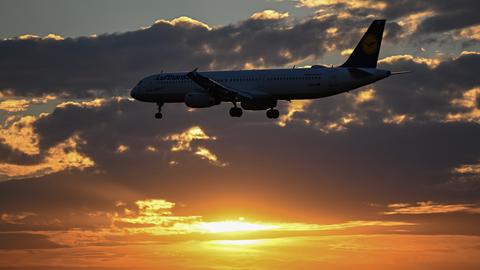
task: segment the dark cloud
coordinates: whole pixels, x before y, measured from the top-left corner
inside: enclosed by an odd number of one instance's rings
[[[291,25],[287,20],[254,20],[250,19],[235,25],[229,25],[209,30],[203,26],[189,21],[173,24],[166,22],[159,22],[146,29],[131,32],[61,40],[43,39],[38,38],[23,40],[17,39],[0,41],[0,56],[3,60],[0,64],[0,89],[13,89],[17,95],[36,94],[47,92],[65,92],[73,96],[89,96],[88,90],[104,90],[111,94],[115,92],[125,94],[125,89],[131,88],[139,79],[147,74],[162,71],[189,70],[199,66],[203,70],[211,68],[240,68],[246,63],[265,66],[281,66],[292,61],[304,58],[311,55],[318,56],[324,53],[325,29],[334,25],[333,19],[327,21],[309,20],[303,23]],[[287,50],[292,53],[292,60],[281,56],[281,52]]]
[[[259,20],[249,19],[239,23],[219,27],[210,30],[200,23],[187,18],[176,22],[159,21],[147,29],[123,33],[106,34],[95,37],[68,38],[64,40],[56,40],[49,38],[12,39],[0,41],[0,89],[12,89],[16,95],[40,95],[46,93],[61,93],[76,97],[83,97],[101,93],[108,95],[116,94],[123,95],[143,76],[162,71],[185,71],[199,66],[201,70],[214,69],[235,69],[242,68],[246,65],[261,67],[282,66],[311,57],[317,59],[326,52],[327,48],[341,50],[352,47],[360,37],[359,28],[367,26],[372,19],[361,17],[347,17],[330,16],[320,19],[311,18],[301,21],[288,19],[270,20]],[[403,30],[396,22],[388,23],[386,40],[396,41]],[[334,27],[338,29],[335,36],[327,36],[325,30]]]
[[[406,0],[385,0],[383,1],[371,1],[367,3],[358,4],[353,1],[347,2],[340,1],[327,4],[319,2],[310,4],[312,7],[321,8],[320,13],[327,13],[332,11],[336,13],[342,12],[347,13],[351,16],[360,17],[375,16],[382,17],[388,20],[404,20],[410,16],[417,16],[422,13],[418,19],[414,35],[417,38],[423,38],[423,35],[446,32],[480,24],[480,20],[478,13],[480,6],[478,1],[472,0],[451,1],[445,0],[428,0],[424,1]]]
[[[0,233],[0,250],[14,250],[37,249],[44,249],[61,248],[65,246],[63,246],[50,241],[45,235],[38,234],[22,233]]]

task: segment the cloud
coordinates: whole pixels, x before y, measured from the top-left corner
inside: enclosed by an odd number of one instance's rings
[[[349,9],[362,9],[367,8],[372,9],[383,10],[388,5],[383,1],[358,0],[298,0],[298,6],[304,7],[315,8],[319,8],[330,7],[336,5],[341,5],[346,7]]]
[[[227,166],[228,164],[229,163],[224,163],[219,161],[217,156],[214,154],[208,149],[204,147],[198,147],[194,154],[201,157],[202,159],[206,159],[207,160],[212,164],[216,166],[223,167]]]
[[[438,59],[420,57],[416,57],[412,55],[393,55],[395,56],[390,56],[379,60],[379,64],[390,64],[401,61],[411,61],[418,64],[424,64],[428,66],[430,68],[435,68],[441,61]]]
[[[120,154],[125,152],[129,150],[129,147],[127,145],[121,144],[117,147],[116,153],[119,153]]]
[[[274,10],[265,10],[260,12],[254,13],[251,17],[251,19],[256,20],[278,20],[287,18],[289,16],[289,12],[281,13]]]
[[[6,119],[6,120],[2,126],[0,126],[0,142],[5,144],[9,146],[12,150],[19,151],[28,155],[37,155],[40,153],[39,144],[39,140],[38,135],[34,130],[33,124],[37,121],[37,117],[28,115],[17,118],[19,117],[12,116]],[[46,115],[42,115],[39,117],[43,117]]]
[[[49,102],[50,101],[55,100],[58,98],[56,96],[50,95],[45,95],[47,96],[37,98],[23,99],[9,99],[1,101],[0,102],[0,110],[6,111],[9,112],[23,112],[27,110],[31,105],[45,104]],[[1,94],[0,97],[1,99]]]
[[[97,98],[95,99],[94,99],[86,101],[66,101],[56,105],[57,108],[65,108],[68,106],[73,106],[85,108],[91,108],[100,107],[108,100],[104,98]]]
[[[24,250],[29,249],[27,250],[38,249],[46,249],[61,248],[66,246],[55,243],[49,240],[48,236],[40,234],[22,233],[0,233],[0,250]]]
[[[212,30],[212,28],[208,25],[200,21],[191,18],[186,16],[182,16],[171,20],[165,20],[161,19],[154,22],[154,24],[168,24],[175,27],[175,26],[191,28],[189,27],[196,27],[203,28],[208,30]]]
[[[173,141],[177,143],[172,146],[171,151],[175,152],[178,151],[191,151],[192,149],[191,145],[192,141],[199,140],[215,140],[218,138],[209,136],[198,126],[194,126],[183,132],[172,134],[162,138],[166,141]]]
[[[375,97],[375,90],[373,89],[367,89],[365,90],[359,91],[355,96],[355,102],[358,103],[362,103],[370,101],[374,99]]]
[[[81,140],[79,136],[74,136],[47,150],[43,159],[40,163],[34,164],[22,165],[0,162],[0,180],[5,180],[18,178],[35,177],[39,177],[44,175],[66,170],[74,169],[81,170],[91,167],[95,165],[94,161],[88,157],[78,152],[77,148],[79,144],[84,144],[85,142]]]
[[[463,164],[452,169],[450,181],[445,186],[450,187],[456,190],[467,190],[478,191],[480,188],[480,164]]]
[[[463,165],[454,169],[454,172],[460,174],[480,174],[480,164],[471,164],[469,165]]]
[[[399,125],[409,121],[415,120],[413,119],[415,118],[404,114],[403,115],[397,114],[395,115],[391,115],[387,117],[384,118],[383,121],[386,124],[394,124]]]
[[[6,213],[2,213],[0,216],[0,221],[4,223],[13,224],[22,224],[24,221],[26,219],[33,216],[37,216],[36,215],[35,213],[27,212],[21,212],[23,213],[14,214]]]
[[[25,99],[19,99],[21,100],[16,99],[18,100],[5,100],[0,102],[0,110],[1,110],[9,112],[18,112],[27,110],[28,107],[30,103],[29,101]]]
[[[150,145],[148,145],[145,150],[148,152],[156,152],[159,150],[155,147]]]
[[[287,112],[286,114],[282,114],[279,119],[277,123],[279,126],[284,127],[286,126],[288,122],[289,122],[295,119],[294,118],[295,113],[300,113],[305,111],[305,109],[313,102],[310,100],[294,100],[288,103]],[[307,123],[310,121],[307,119],[305,119],[305,122]]]
[[[61,41],[65,40],[65,38],[59,35],[50,33],[50,34],[47,35],[43,37],[35,35],[30,34],[26,34],[18,36],[17,39],[22,40],[46,40]],[[8,38],[7,40],[9,40]]]
[[[476,25],[474,26],[468,27],[463,29],[458,32],[456,39],[459,40],[473,40],[480,41],[480,25]]]
[[[474,213],[480,213],[480,208],[474,204],[442,204],[429,201],[423,202],[417,202],[416,205],[412,205],[404,203],[398,203],[387,205],[391,209],[382,214],[389,215],[395,215],[399,214],[404,215],[435,214],[440,214],[461,212]]]
[[[368,16],[377,18],[382,17],[392,21],[390,24],[396,33],[392,36],[395,38],[407,38],[412,37],[421,38],[431,34],[448,33],[454,30],[468,29],[479,24],[480,20],[474,10],[479,7],[478,1],[472,0],[465,0],[453,2],[446,0],[429,0],[420,2],[413,0],[398,1],[394,0],[373,1],[367,0],[356,1],[346,0],[298,0],[297,7],[305,7],[319,9],[316,16],[322,18],[331,14],[345,14],[338,17],[364,17]]]
[[[480,123],[480,88],[476,87],[468,90],[462,93],[462,97],[451,100],[451,104],[455,107],[459,108],[463,111],[460,112],[450,113],[446,116],[446,121],[460,121],[475,122]]]
[[[202,159],[206,159],[212,164],[216,166],[223,167],[228,165],[228,163],[222,162],[219,160],[217,156],[204,146],[198,146],[194,152],[191,145],[193,141],[202,140],[215,140],[218,138],[211,136],[207,135],[199,126],[193,126],[183,132],[169,135],[164,137],[163,140],[168,141],[172,141],[177,142],[171,148],[171,152],[186,151],[193,152],[194,155],[198,156]],[[176,164],[170,164],[175,166]]]

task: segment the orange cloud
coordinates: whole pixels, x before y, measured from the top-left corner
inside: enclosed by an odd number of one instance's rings
[[[228,163],[220,162],[217,156],[210,151],[210,150],[204,147],[198,147],[194,154],[201,157],[202,159],[206,159],[207,160],[212,164],[216,166],[223,167],[224,167],[228,165]]]
[[[154,24],[164,23],[169,24],[173,26],[178,26],[176,25],[183,26],[192,26],[204,28],[208,30],[212,30],[212,28],[208,25],[200,21],[191,18],[186,16],[182,16],[171,20],[165,20],[161,19],[154,22]]]
[[[83,144],[85,143],[78,135],[74,135],[66,140],[48,149],[43,160],[38,164],[20,165],[8,163],[0,163],[0,179],[26,178],[27,177],[37,177],[69,169],[75,169],[82,170],[95,165],[94,161],[88,157],[78,152],[77,148],[79,144]]]
[[[121,144],[117,147],[116,153],[119,153],[120,154],[125,152],[129,150],[129,147],[127,145]]]
[[[103,106],[107,101],[105,98],[97,98],[92,100],[86,101],[69,101],[63,102],[57,105],[56,107],[59,108],[64,108],[68,106],[73,106],[85,108],[94,108]]]
[[[380,63],[392,64],[399,61],[411,61],[418,64],[423,64],[428,66],[428,67],[433,69],[439,65],[441,61],[438,59],[432,58],[418,57],[411,55],[406,54],[404,55],[396,55],[387,57],[380,60],[379,59],[379,63]]]
[[[145,148],[145,151],[150,152],[157,152],[158,150],[156,147],[149,145]]]
[[[480,40],[480,25],[477,25],[467,28],[461,30],[460,35],[462,37],[468,39]]]
[[[126,229],[130,232],[135,233],[149,233],[155,235],[159,235],[185,233],[190,233],[191,231],[187,229],[191,224],[200,219],[200,216],[174,216],[171,210],[175,207],[175,203],[160,199],[149,199],[145,200],[140,200],[135,203],[136,208],[134,209],[124,208],[123,213],[116,213],[113,219],[115,225]]]
[[[465,121],[466,122],[475,122],[480,123],[480,106],[478,106],[477,102],[480,98],[480,89],[479,87],[473,88],[464,92],[461,98],[454,99],[450,102],[454,106],[465,110],[465,112],[449,113],[446,117],[446,121],[449,122]]]
[[[16,214],[4,213],[0,215],[0,221],[4,222],[2,223],[13,224],[24,224],[24,220],[32,216],[36,216],[36,213],[26,212]]]
[[[480,164],[469,164],[467,165],[461,165],[460,167],[454,168],[454,172],[458,174],[479,174],[480,176]]]
[[[191,145],[193,141],[200,140],[215,140],[218,138],[211,136],[207,135],[199,126],[194,126],[183,132],[169,135],[163,138],[163,140],[176,142],[171,148],[172,152],[184,151],[193,152],[194,155],[198,156],[203,159],[208,160],[212,165],[223,167],[228,165],[228,163],[222,162],[218,159],[217,155],[213,153],[210,150],[203,146],[198,146],[194,152]],[[179,162],[174,163],[169,165],[177,165]]]
[[[373,100],[375,97],[375,90],[373,89],[367,89],[365,90],[359,91],[355,96],[355,102],[358,103],[358,104],[367,102]]]
[[[435,15],[437,14],[433,11],[427,10],[428,11],[424,11],[416,13],[409,14],[405,16],[400,18],[397,22],[403,29],[405,34],[401,34],[401,38],[405,37],[406,35],[410,35],[414,33],[417,29],[421,22],[426,19]]]
[[[17,39],[22,40],[39,40],[37,39],[48,40],[60,41],[64,40],[64,37],[61,36],[56,34],[49,34],[43,37],[36,35],[29,34],[25,34],[17,37]]]
[[[480,208],[473,204],[445,204],[435,203],[431,201],[427,201],[423,202],[418,202],[414,205],[406,203],[401,203],[389,204],[388,207],[390,210],[383,213],[383,214],[388,215],[404,214],[408,215],[427,214],[437,214],[450,213],[461,212],[476,213],[480,213]]]
[[[171,151],[175,152],[180,151],[192,150],[191,146],[191,142],[195,140],[216,140],[216,137],[212,137],[207,135],[199,126],[194,126],[183,132],[169,135],[163,138],[167,141],[173,141],[177,143],[171,147]]]
[[[346,6],[346,7],[350,9],[369,8],[373,9],[382,10],[386,8],[386,3],[382,1],[359,0],[298,0],[298,6],[303,7],[316,8],[320,8],[332,6],[338,4],[342,4]]]
[[[406,122],[411,121],[415,118],[413,116],[409,116],[405,114],[391,114],[391,112],[388,113],[390,114],[389,116],[384,118],[383,121],[386,124],[393,124],[400,125]]]
[[[24,99],[14,99],[10,100],[5,100],[0,102],[0,110],[3,110],[9,112],[19,112],[27,110],[28,107],[30,103],[28,100]]]
[[[345,114],[344,114],[334,121],[325,124],[323,123],[318,122],[314,124],[315,127],[322,132],[327,134],[331,132],[339,132],[346,131],[349,125],[355,124],[359,124],[359,125],[363,124],[363,123],[362,119],[357,116],[357,114],[353,113],[347,113]]]
[[[277,20],[286,18],[289,16],[289,12],[281,13],[274,10],[263,10],[263,11],[255,13],[251,16],[251,19],[256,20]]]
[[[0,110],[3,110],[9,112],[20,112],[25,111],[30,107],[28,106],[39,104],[44,104],[52,100],[54,100],[58,97],[52,95],[48,95],[43,97],[38,98],[26,99],[10,99],[2,101],[0,101]]]
[[[19,118],[14,116],[9,117],[1,127],[0,125],[0,142],[5,144],[9,146],[13,150],[19,151],[28,155],[36,155],[40,153],[39,144],[39,139],[37,134],[35,133],[33,125],[37,118],[37,117],[28,115]],[[41,115],[41,117],[45,115]]]
[[[285,114],[281,115],[277,123],[279,126],[284,127],[288,124],[286,123],[293,121],[295,113],[300,112],[304,112],[306,108],[308,108],[312,102],[311,100],[294,100],[288,103],[287,111],[288,110],[287,114]],[[304,120],[308,123],[310,122],[306,120]]]

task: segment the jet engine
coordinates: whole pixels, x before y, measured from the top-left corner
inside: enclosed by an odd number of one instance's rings
[[[211,107],[220,103],[220,101],[216,98],[212,96],[207,93],[197,92],[194,91],[187,93],[185,97],[185,103],[188,107],[195,108],[202,108]]]
[[[277,105],[277,100],[253,100],[251,101],[242,101],[241,103],[241,107],[246,110],[264,110],[276,107]]]

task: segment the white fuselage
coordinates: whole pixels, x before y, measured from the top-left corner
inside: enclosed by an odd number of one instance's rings
[[[250,91],[254,93],[259,92],[266,94],[264,99],[276,100],[314,99],[334,95],[360,87],[390,76],[390,71],[373,68],[329,68],[316,66],[311,68],[277,69],[255,70],[225,71],[200,72],[198,73],[212,79],[225,86],[235,89],[242,89],[246,92]],[[200,92],[207,91],[186,76],[186,72],[181,73],[164,73],[152,75],[145,78],[132,90],[131,94],[135,99],[147,102],[167,103],[172,102],[184,102],[186,94],[193,91]],[[222,99],[221,101],[231,101]]]

